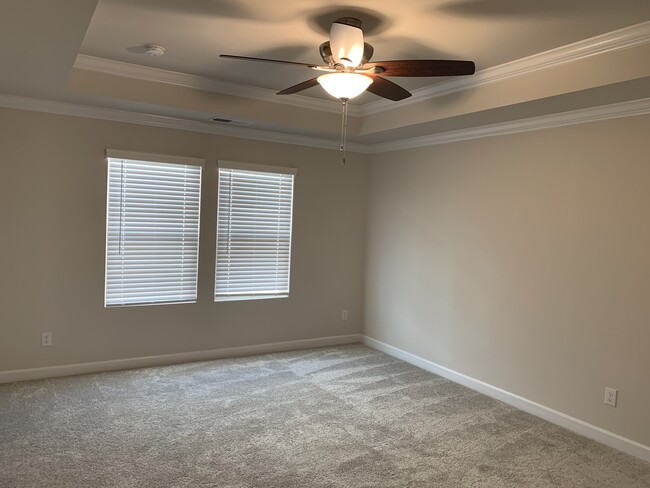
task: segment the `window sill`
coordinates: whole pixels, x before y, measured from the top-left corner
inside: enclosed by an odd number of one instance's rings
[[[105,309],[121,308],[140,307],[148,306],[165,305],[171,305],[194,304],[198,302],[195,300],[188,300],[186,301],[180,301],[158,302],[135,303],[125,304],[112,304],[108,305],[104,304]]]
[[[230,296],[223,296],[215,297],[215,302],[225,302],[240,301],[261,300],[265,300],[283,298],[287,298],[290,296],[287,294],[280,295],[252,295]]]

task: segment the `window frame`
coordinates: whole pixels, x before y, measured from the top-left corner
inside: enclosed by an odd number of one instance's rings
[[[198,299],[200,264],[201,205],[203,197],[203,173],[204,159],[118,150],[106,149],[105,154],[106,168],[107,172],[106,191],[105,251],[104,274],[104,308],[108,309],[112,308],[161,305],[196,303]],[[197,219],[196,228],[196,254],[195,287],[193,298],[185,299],[128,301],[122,303],[118,303],[109,299],[109,261],[110,213],[111,183],[110,179],[111,165],[111,160],[122,160],[122,162],[134,162],[179,165],[198,166],[198,188],[197,209],[194,213]],[[183,269],[181,264],[177,269]]]
[[[288,298],[290,294],[291,272],[291,265],[293,242],[293,227],[295,192],[295,183],[298,170],[294,167],[290,167],[220,160],[217,164],[217,195],[215,241],[215,255],[214,288],[213,299],[215,303],[226,302],[254,300],[263,300],[283,298]],[[258,173],[279,174],[287,176],[291,176],[291,192],[289,218],[286,282],[287,282],[286,292],[277,294],[265,293],[236,294],[226,295],[218,293],[219,263],[219,226],[221,191],[221,170],[228,170],[241,171]]]

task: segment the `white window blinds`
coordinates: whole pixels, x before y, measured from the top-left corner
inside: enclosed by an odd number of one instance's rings
[[[108,183],[105,306],[196,301],[197,296],[198,249],[200,202],[201,166],[194,164],[180,164],[108,157]]]
[[[289,295],[293,189],[295,170],[290,168],[281,168],[233,163],[226,163],[219,166],[215,301],[285,297]]]

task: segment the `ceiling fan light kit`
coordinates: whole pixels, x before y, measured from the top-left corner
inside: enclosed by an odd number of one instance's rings
[[[325,89],[325,91],[334,97],[346,101],[358,96],[366,90],[369,85],[373,83],[373,79],[369,76],[362,74],[347,72],[337,72],[322,75],[317,78],[318,83]]]
[[[386,78],[395,76],[402,77],[425,77],[471,75],[476,71],[473,61],[445,60],[398,60],[369,62],[375,49],[364,41],[360,19],[345,17],[334,20],[330,30],[330,40],[320,44],[319,51],[325,65],[320,65],[271,59],[222,54],[224,58],[284,64],[304,67],[326,73],[280,91],[278,95],[294,94],[320,84],[328,93],[341,101],[343,106],[341,151],[345,165],[345,145],[347,126],[347,102],[367,90],[376,95],[394,101],[399,101],[411,96],[410,92]]]

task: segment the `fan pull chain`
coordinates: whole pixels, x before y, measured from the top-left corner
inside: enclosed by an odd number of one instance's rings
[[[342,155],[342,164],[346,166],[346,148],[345,148],[347,136],[347,130],[348,108],[348,99],[342,98],[342,130],[340,150]]]

